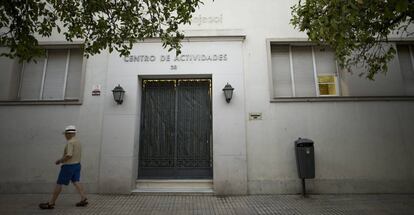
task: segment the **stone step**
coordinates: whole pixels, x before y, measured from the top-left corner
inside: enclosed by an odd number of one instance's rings
[[[136,189],[131,192],[138,193],[214,193],[213,188],[213,180],[136,180]]]

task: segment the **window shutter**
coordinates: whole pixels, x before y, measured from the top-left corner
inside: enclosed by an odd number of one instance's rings
[[[408,45],[398,45],[397,48],[400,67],[403,78],[404,84],[405,95],[414,95],[414,68],[413,61],[414,59],[412,59],[413,55],[414,55],[413,50],[414,47],[411,46],[411,55],[410,53],[410,49]]]
[[[48,60],[45,79],[44,83],[43,98],[45,100],[59,100],[63,99],[64,86],[65,80],[65,74],[67,58],[67,50],[56,50],[52,49],[48,51]]]
[[[21,100],[39,100],[40,98],[40,94],[44,67],[45,59],[35,59],[36,61],[37,62],[31,61],[28,63],[24,63],[22,72],[21,83],[20,93],[19,95]]]
[[[312,50],[310,46],[292,46],[293,64],[294,78],[295,82],[296,94],[297,97],[312,97],[316,96],[315,88],[315,84],[313,68]]]
[[[315,62],[316,72],[318,79],[318,86],[320,95],[338,95],[337,90],[338,88],[336,80],[337,72],[335,56],[333,50],[328,47],[320,46],[314,46]]]
[[[67,80],[66,91],[65,99],[79,99],[80,95],[81,84],[82,68],[83,54],[81,50],[77,49],[71,49],[70,52],[70,58],[68,72]]]
[[[0,81],[0,101],[15,100],[17,96],[18,86],[19,80],[19,75],[22,69],[21,64],[18,63],[18,59],[11,59],[7,57],[2,56],[0,59],[1,76]],[[10,51],[8,49],[0,47],[0,53],[6,52]]]
[[[335,56],[334,52],[330,48],[326,47],[315,46],[314,49],[316,65],[316,71],[318,75],[326,74],[327,75],[336,75],[336,69]]]
[[[348,96],[400,96],[404,95],[404,89],[403,79],[398,62],[397,56],[388,63],[388,69],[386,74],[381,73],[375,74],[375,81],[368,80],[367,78],[358,76],[361,72],[367,72],[366,68],[362,67],[355,66],[351,67],[352,74],[343,72],[341,77],[342,81],[341,84],[343,91],[343,95]]]
[[[293,96],[292,93],[292,85],[290,68],[289,47],[288,45],[272,45],[271,50],[272,77],[273,80],[274,94],[275,97],[289,97]]]

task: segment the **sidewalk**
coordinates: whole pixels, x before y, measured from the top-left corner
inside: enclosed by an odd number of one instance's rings
[[[148,214],[156,215],[163,214],[175,214],[179,215],[190,214],[222,214],[228,215],[232,214],[236,215],[253,214],[313,214],[317,215],[328,214],[350,214],[354,215],[361,214],[373,215],[396,214],[394,215],[414,214],[414,195],[313,195],[305,199],[298,195],[266,195],[232,196],[194,195],[89,195],[89,200],[90,204],[84,208],[75,208],[74,203],[80,200],[78,196],[74,194],[63,194],[60,197],[54,210],[39,210],[38,203],[47,201],[50,195],[38,194],[28,194],[22,195],[12,194],[10,195],[0,195],[0,214],[4,215],[9,214],[137,214],[141,215]]]

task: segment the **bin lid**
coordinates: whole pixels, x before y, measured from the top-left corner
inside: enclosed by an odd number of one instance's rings
[[[298,147],[311,147],[315,144],[314,143],[312,140],[306,138],[298,138],[295,142],[295,146]]]

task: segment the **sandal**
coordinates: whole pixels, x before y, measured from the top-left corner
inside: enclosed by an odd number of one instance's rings
[[[88,203],[86,197],[85,199],[80,201],[81,202],[76,203],[76,207],[83,207],[87,205]]]
[[[40,209],[54,209],[55,204],[54,206],[54,204],[50,204],[49,202],[45,203],[40,203],[39,206]]]

